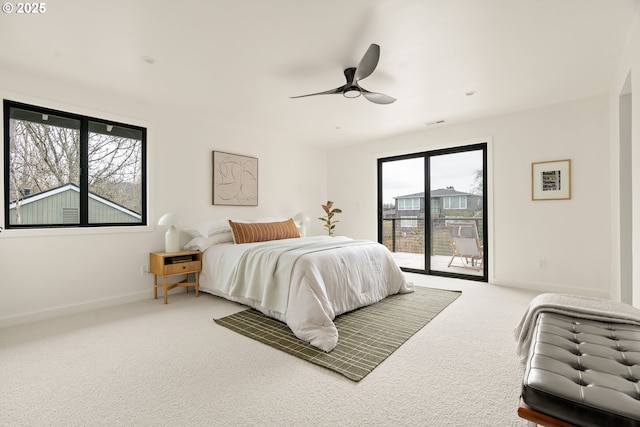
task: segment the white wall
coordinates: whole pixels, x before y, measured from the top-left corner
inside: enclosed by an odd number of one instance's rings
[[[628,298],[629,292],[634,306],[640,307],[640,233],[640,168],[636,165],[640,165],[640,97],[638,89],[640,85],[640,8],[636,14],[623,56],[611,86],[610,94],[611,142],[611,155],[613,174],[611,207],[613,224],[612,243],[614,258],[612,277],[613,290],[615,298],[623,297]],[[630,164],[624,161],[624,156],[631,152],[630,173],[624,168]],[[620,111],[620,105],[628,104],[630,97],[631,111]],[[626,238],[630,233],[632,237],[630,243]],[[626,98],[621,104],[621,96]],[[627,255],[631,250],[631,256]]]
[[[151,105],[141,100],[115,98],[107,94],[85,91],[73,85],[69,86],[6,70],[0,70],[0,97],[26,103],[140,125],[148,127],[148,165],[150,226],[142,229],[46,230],[37,231],[7,230],[0,233],[0,326],[152,296],[152,276],[141,274],[141,266],[148,263],[148,252],[163,249],[163,228],[154,226],[160,215],[170,211],[181,215],[187,223],[204,219],[253,218],[261,216],[290,216],[301,210],[320,212],[320,205],[326,198],[326,154],[324,150],[300,147],[264,130],[242,125],[240,117],[234,122],[220,113],[217,107],[186,108],[178,105]],[[253,156],[259,158],[259,207],[223,207],[211,205],[211,150],[218,150]],[[310,232],[321,232],[320,220],[310,226]],[[4,224],[4,218],[0,212],[0,223]],[[0,181],[0,192],[5,188]]]
[[[425,131],[332,150],[328,154],[328,195],[343,210],[339,233],[373,239],[377,238],[376,214],[377,204],[376,158],[485,141],[490,143],[489,185],[490,223],[489,261],[491,283],[549,291],[569,292],[606,297],[610,295],[611,247],[611,215],[609,203],[611,168],[609,158],[609,104],[607,94],[580,100],[457,125],[445,126]],[[531,201],[531,162],[572,159],[572,199],[565,201]],[[546,269],[539,268],[540,258],[546,259]]]

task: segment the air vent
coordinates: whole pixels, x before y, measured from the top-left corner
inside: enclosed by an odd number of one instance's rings
[[[63,222],[63,224],[78,224],[79,222],[79,209],[77,208],[62,208]]]

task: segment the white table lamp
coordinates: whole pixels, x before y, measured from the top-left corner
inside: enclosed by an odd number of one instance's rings
[[[180,252],[180,231],[175,227],[182,225],[183,221],[180,216],[172,213],[168,213],[161,216],[158,222],[158,225],[168,225],[169,227],[165,235],[165,252],[170,253]]]
[[[298,226],[302,237],[306,237],[306,223],[310,221],[310,217],[304,212],[299,212],[294,216],[294,220]]]

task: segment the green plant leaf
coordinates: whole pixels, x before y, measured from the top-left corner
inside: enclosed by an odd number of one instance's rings
[[[327,215],[324,217],[319,217],[318,219],[324,222],[324,228],[328,230],[328,234],[333,237],[333,232],[335,225],[338,221],[332,220],[336,213],[342,213],[342,210],[337,208],[332,209],[334,202],[329,200],[326,204],[321,204],[322,209],[324,210]]]

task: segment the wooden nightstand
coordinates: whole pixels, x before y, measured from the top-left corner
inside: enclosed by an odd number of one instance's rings
[[[164,304],[168,304],[168,291],[178,286],[183,286],[188,293],[188,286],[194,286],[196,297],[199,297],[199,274],[202,268],[202,252],[198,251],[185,250],[173,253],[159,252],[150,252],[150,271],[154,276],[154,299],[157,299],[157,290],[159,286],[164,288]],[[172,284],[168,284],[167,277],[185,274],[185,279],[177,283]],[[188,274],[195,273],[195,282],[188,282]],[[158,276],[162,276],[164,280],[164,285],[158,285]]]

